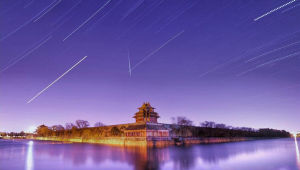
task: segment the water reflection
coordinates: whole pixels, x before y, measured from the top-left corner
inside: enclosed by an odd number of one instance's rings
[[[295,144],[296,156],[298,167],[300,170],[300,156],[298,144],[296,134],[294,137]]]
[[[194,145],[181,147],[173,146],[162,148],[130,147],[118,147],[90,144],[71,144],[52,142],[35,141],[34,144],[30,142],[26,141],[26,154],[25,169],[29,170],[40,169],[75,169],[133,169],[137,170],[144,169],[218,169],[226,170],[233,169],[267,169],[264,167],[269,167],[272,169],[296,169],[300,166],[299,150],[297,141],[293,139],[279,139],[277,140],[264,140],[232,143],[203,145]],[[10,157],[12,161],[20,161],[13,157]],[[9,153],[1,152],[0,157],[0,163],[2,155]],[[295,153],[296,146],[296,155]]]
[[[48,156],[55,157],[63,161],[71,161],[73,165],[84,165],[88,163],[100,164],[105,162],[108,160],[115,162],[123,162],[132,165],[136,170],[145,169],[159,169],[159,165],[165,161],[170,159],[169,149],[163,148],[159,149],[157,148],[135,147],[116,147],[99,145],[87,144],[51,144],[45,148],[40,145],[36,146],[35,150],[35,154],[40,156]]]
[[[26,159],[26,170],[33,170],[33,141],[29,141],[28,144]]]

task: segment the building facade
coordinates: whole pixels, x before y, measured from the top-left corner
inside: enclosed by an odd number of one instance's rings
[[[168,138],[170,137],[169,133],[169,129],[165,127],[164,126],[163,124],[159,124],[157,120],[159,117],[158,113],[154,111],[155,107],[154,109],[150,104],[151,103],[146,102],[140,107],[138,112],[136,113],[135,114],[134,118],[136,119],[136,123],[130,124],[125,130],[125,136],[129,138],[135,137],[136,138],[138,137],[150,139],[154,138],[159,139],[163,139]]]
[[[171,135],[169,135],[169,130],[162,125],[160,124],[147,123],[143,123],[141,124],[137,124],[129,125],[125,130],[125,136],[128,137],[137,137],[154,138],[167,138]]]
[[[152,107],[149,102],[145,102],[139,109],[138,107],[139,111],[137,112],[136,112],[134,117],[132,117],[136,119],[136,123],[144,123],[148,122],[153,123],[157,123],[157,119],[159,118],[158,112],[157,114],[154,110],[155,108]]]

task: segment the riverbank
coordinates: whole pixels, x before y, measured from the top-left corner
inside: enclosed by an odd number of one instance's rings
[[[27,139],[35,140],[54,141],[64,142],[79,143],[83,143],[102,144],[106,145],[125,146],[140,146],[157,147],[161,147],[173,145],[181,145],[202,144],[224,143],[231,142],[235,142],[248,141],[252,140],[267,139],[265,138],[261,138],[239,137],[219,137],[193,138],[182,138],[179,140],[178,138],[168,139],[152,139],[154,138],[149,139],[141,137],[139,138],[114,137],[107,137],[99,139],[93,139],[75,138],[71,138],[51,137],[28,137]]]

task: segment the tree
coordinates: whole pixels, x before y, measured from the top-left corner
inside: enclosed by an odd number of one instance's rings
[[[245,131],[250,131],[248,132],[252,131],[256,131],[252,128],[246,127],[243,127],[239,128],[240,130]]]
[[[212,121],[205,121],[201,123],[200,122],[201,127],[211,128],[215,128],[216,123]]]
[[[76,126],[72,123],[66,123],[65,125],[65,129],[70,130],[74,127]]]
[[[14,137],[15,135],[15,133],[14,132],[10,132],[9,135],[10,137]]]
[[[36,132],[38,136],[40,136],[45,137],[49,135],[50,131],[50,130],[47,126],[43,125],[41,125],[37,127]]]
[[[215,128],[226,129],[227,129],[227,126],[226,125],[221,123],[222,124],[215,124]]]
[[[80,131],[81,132],[82,131],[78,130],[77,126],[73,126],[71,130],[71,136],[74,137],[80,137],[81,135]]]
[[[24,136],[26,135],[24,131],[22,131],[18,134],[23,137]]]
[[[61,125],[53,125],[51,128],[51,130],[56,131],[60,131],[64,130],[64,127]]]
[[[0,132],[0,136],[2,136],[2,137],[7,135],[7,133],[5,132]]]
[[[171,117],[172,124],[177,124],[176,119],[175,117]]]
[[[112,127],[110,132],[112,136],[120,136],[122,133],[122,131],[117,127]]]
[[[188,118],[179,116],[178,118],[177,116],[177,124],[179,125],[192,126],[193,122],[190,120]]]
[[[99,127],[106,126],[101,122],[96,122],[94,125],[94,127]]]
[[[89,122],[85,120],[76,120],[75,125],[76,123],[77,128],[86,128],[90,126]]]

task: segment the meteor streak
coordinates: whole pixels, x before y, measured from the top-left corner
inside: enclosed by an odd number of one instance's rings
[[[66,37],[62,40],[64,41],[70,37],[70,36],[76,32],[83,26],[87,23],[95,16],[105,7],[112,1],[110,0],[108,1],[95,12],[86,20],[74,30]]]
[[[131,71],[135,69],[137,66],[141,64],[146,60],[156,53],[162,48],[168,44],[170,42],[175,39],[183,33],[184,33],[184,30],[182,30],[182,31],[178,33],[174,36],[161,45],[160,47],[153,51],[145,57],[135,65],[132,67]]]
[[[55,80],[42,90],[29,100],[28,99],[27,104],[31,102],[36,98],[39,96],[45,91],[59,80],[74,68],[79,64],[85,59],[88,57],[86,56],[84,57],[70,68]]]
[[[297,0],[293,0],[276,8],[258,17],[253,20],[256,21],[274,12],[292,3],[296,1]]]
[[[131,65],[130,60],[129,49],[128,51],[128,60],[129,74],[131,78]]]

